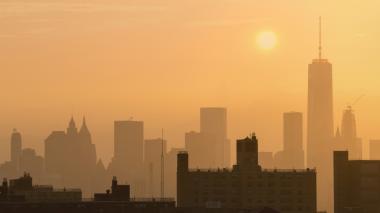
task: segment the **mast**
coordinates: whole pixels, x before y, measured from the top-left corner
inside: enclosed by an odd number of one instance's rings
[[[161,198],[164,198],[164,129],[162,129],[162,134],[161,151]]]

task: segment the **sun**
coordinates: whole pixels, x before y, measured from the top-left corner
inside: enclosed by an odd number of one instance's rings
[[[277,37],[275,33],[270,31],[263,31],[265,32],[261,32],[257,35],[256,40],[257,45],[262,49],[267,50],[273,49],[277,44]]]

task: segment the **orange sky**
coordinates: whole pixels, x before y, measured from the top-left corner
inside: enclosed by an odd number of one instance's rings
[[[145,121],[146,138],[160,136],[161,127],[165,127],[169,146],[183,146],[185,131],[198,130],[199,106],[223,106],[228,108],[229,136],[232,140],[256,131],[262,143],[261,149],[277,151],[281,146],[282,111],[302,111],[306,119],[307,65],[317,54],[317,23],[319,14],[323,16],[324,55],[333,63],[335,124],[341,119],[341,114],[346,104],[362,94],[367,94],[354,108],[357,116],[358,133],[363,139],[380,138],[378,128],[380,124],[380,88],[378,84],[380,65],[378,57],[380,31],[379,0],[367,0],[351,2],[340,0],[269,0],[265,1],[251,0],[131,0],[127,1],[107,0],[27,0],[2,0],[0,4],[0,151],[0,162],[9,158],[9,139],[12,128],[16,127],[22,132],[25,146],[36,148],[39,154],[43,154],[43,141],[51,131],[65,129],[72,113],[78,122],[85,114],[99,155],[108,163],[113,149],[113,120],[132,118]],[[256,48],[255,35],[264,30],[274,31],[278,37],[278,46],[269,52]]]

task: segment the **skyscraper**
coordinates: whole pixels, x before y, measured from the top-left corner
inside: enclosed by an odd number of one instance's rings
[[[226,167],[230,166],[230,143],[227,137],[227,108],[211,107],[205,108],[200,108],[200,133],[204,134],[207,139],[207,143],[213,148],[215,154],[214,158],[215,164],[214,166],[219,167]]]
[[[12,134],[11,137],[11,162],[15,165],[16,169],[17,170],[18,170],[20,165],[19,166],[20,159],[22,152],[22,138],[20,133],[15,129],[14,129]]]
[[[298,112],[289,112],[283,114],[283,150],[279,152],[275,155],[276,166],[280,168],[304,168],[304,161],[303,138],[303,130],[302,113]]]
[[[131,185],[133,190],[132,192],[133,196],[144,196],[145,192],[145,182],[143,172],[143,159],[144,127],[144,123],[141,121],[135,121],[130,120],[126,121],[114,121],[114,156],[110,165],[109,166],[109,170],[112,176],[117,176],[123,182],[128,181]]]
[[[308,67],[308,83],[307,126],[307,166],[312,168],[316,167],[318,171],[317,185],[318,187],[318,205],[321,210],[332,209],[332,190],[330,189],[332,185],[332,154],[331,145],[333,138],[333,93],[332,70],[332,64],[326,59],[322,59],[321,35],[320,37],[319,44],[319,57],[311,62]]]
[[[206,107],[208,108],[201,108],[200,111],[200,132],[221,137],[222,138],[227,138],[227,110],[224,108],[210,107]]]
[[[143,125],[143,121],[134,121],[128,120],[130,121],[115,121],[114,126],[114,154],[115,158],[123,161],[127,167],[129,166],[133,167],[133,166],[143,162],[143,144],[144,140]]]
[[[351,107],[352,106],[348,106],[347,109],[344,110],[342,120],[341,126],[341,130],[340,132],[338,128],[335,138],[334,150],[349,151],[349,158],[358,160],[362,158],[362,144],[361,139],[357,137],[356,126],[356,121],[355,116]]]

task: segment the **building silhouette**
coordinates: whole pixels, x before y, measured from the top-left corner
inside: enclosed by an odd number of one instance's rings
[[[259,152],[259,164],[264,168],[273,168],[275,167],[275,163],[273,153],[271,152],[266,152],[262,151],[264,152]]]
[[[1,189],[0,202],[8,201],[9,202],[15,201],[40,202],[72,202],[76,201],[77,202],[82,200],[82,193],[80,189],[55,189],[49,185],[33,185],[33,180],[29,173],[25,173],[22,177],[15,179],[10,179],[9,184],[5,178],[3,181]]]
[[[281,168],[304,168],[304,161],[303,138],[303,130],[302,113],[298,112],[289,112],[283,114],[283,150],[276,153],[275,157],[275,161],[276,167]]]
[[[137,121],[130,120],[126,121],[114,121],[114,155],[112,160],[108,168],[108,172],[113,176],[117,176],[123,182],[127,182],[131,185],[132,191],[132,196],[144,196],[145,192],[145,180],[143,172],[144,132],[144,123],[141,121]]]
[[[20,163],[19,163],[22,152],[22,138],[20,133],[15,129],[14,129],[12,134],[11,137],[11,157],[10,161],[15,165],[17,171],[18,170],[19,170]]]
[[[213,167],[230,167],[230,142],[227,138],[227,109],[218,107],[207,107],[200,109],[200,132],[204,134],[209,137],[207,139],[209,143],[213,145],[214,151],[212,152],[214,156],[215,161],[215,165]]]
[[[334,205],[335,213],[358,212],[380,212],[380,160],[349,160],[349,155],[348,151],[334,151]]]
[[[173,148],[166,154],[165,159],[165,196],[167,197],[171,197],[176,198],[177,192],[177,152],[181,152],[186,150],[183,148]]]
[[[307,166],[311,168],[317,167],[318,173],[317,184],[318,188],[318,209],[332,211],[332,146],[334,133],[333,130],[333,91],[332,68],[332,64],[326,59],[322,59],[321,35],[320,37],[319,46],[319,55],[317,59],[314,59],[308,67],[308,92],[307,115]]]
[[[380,160],[380,140],[370,140],[369,143],[369,159],[372,160]]]
[[[53,178],[47,178],[50,184],[61,186],[61,187],[68,186],[77,188],[78,187],[82,188],[84,194],[89,195],[93,190],[93,177],[95,177],[95,172],[97,160],[95,146],[92,142],[91,135],[87,126],[85,118],[83,118],[82,126],[78,132],[74,119],[72,117],[66,131],[54,131],[49,135],[45,141],[45,161],[46,171],[49,177],[55,177]]]
[[[344,151],[349,151],[349,158],[352,159],[358,159],[356,160],[362,159],[362,143],[361,139],[357,137],[356,126],[356,121],[355,116],[351,107],[349,106],[344,110],[342,119],[341,128],[341,129],[338,128],[336,132],[335,139],[334,150],[337,151],[337,150]]]
[[[106,191],[106,193],[95,193],[94,196],[94,200],[97,201],[130,201],[130,186],[128,185],[119,185],[117,181],[117,178],[114,176],[112,180],[111,191],[109,190]]]
[[[208,143],[208,142],[207,138],[205,134],[198,132],[193,131],[185,133],[185,149],[195,158],[191,159],[189,163],[191,167],[196,168],[209,168],[214,166],[215,162],[213,157],[209,158],[210,151],[209,153],[209,151],[211,146]]]
[[[185,147],[188,152],[194,157],[190,162],[191,167],[206,168],[230,167],[230,161],[231,155],[230,142],[227,136],[227,112],[226,108],[209,107],[205,108],[200,108],[200,132],[191,131],[185,134]],[[212,149],[212,152],[208,151]]]
[[[20,158],[20,162],[19,173],[22,171],[27,172],[34,177],[37,183],[41,183],[44,175],[45,175],[44,168],[44,158],[40,156],[37,155],[34,149],[27,148],[22,150],[22,153]]]
[[[266,207],[270,207],[281,212],[305,212],[316,213],[316,174],[315,170],[297,170],[293,169],[289,170],[263,170],[258,163],[258,142],[256,136],[252,134],[252,137],[243,139],[237,141],[237,161],[232,170],[228,169],[212,169],[214,170],[189,169],[189,156],[187,152],[182,152],[178,153],[177,171],[177,205],[180,207],[202,207],[225,208],[233,208],[254,209]]]
[[[11,158],[10,156],[10,161],[7,161],[0,165],[0,176],[12,178],[15,178],[21,175],[25,172],[27,172],[35,177],[36,182],[40,182],[44,175],[45,175],[44,170],[44,158],[37,155],[34,149],[28,148],[22,148],[22,137],[21,133],[14,129],[11,135],[10,146],[11,147],[10,152]]]

